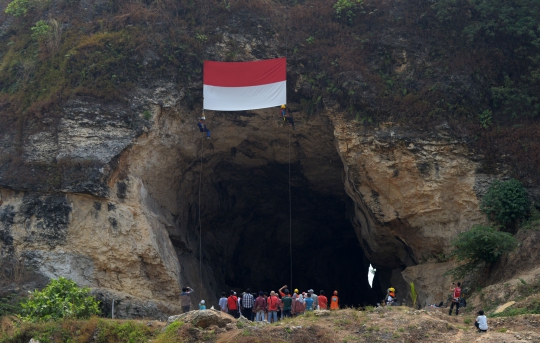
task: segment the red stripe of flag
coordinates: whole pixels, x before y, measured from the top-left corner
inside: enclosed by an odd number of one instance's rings
[[[278,59],[262,60],[247,62],[226,62],[204,61],[204,70],[203,81],[204,85],[223,87],[241,87],[256,86],[286,81],[286,58],[276,58]]]

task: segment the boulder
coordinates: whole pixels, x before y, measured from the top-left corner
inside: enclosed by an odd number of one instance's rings
[[[217,326],[221,328],[225,328],[229,323],[236,323],[236,319],[230,315],[221,311],[215,310],[195,310],[183,314],[172,316],[168,318],[168,324],[172,323],[176,321],[188,322],[196,326],[203,328],[207,328],[213,325]]]

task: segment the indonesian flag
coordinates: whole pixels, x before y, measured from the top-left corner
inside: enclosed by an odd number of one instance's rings
[[[203,89],[204,99],[203,107],[208,110],[229,111],[236,111],[267,108],[286,104],[286,58],[280,58],[268,60],[262,60],[250,62],[224,62],[204,61]]]

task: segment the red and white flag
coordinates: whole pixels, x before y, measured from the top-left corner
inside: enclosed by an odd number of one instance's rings
[[[204,61],[203,89],[204,99],[203,107],[208,110],[229,111],[236,111],[266,108],[286,104],[286,59],[281,57],[276,59],[247,62],[224,62]]]

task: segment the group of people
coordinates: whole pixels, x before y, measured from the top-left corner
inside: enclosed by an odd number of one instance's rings
[[[292,125],[293,130],[295,129],[295,125],[294,120],[289,111],[286,105],[281,105],[280,112],[280,114],[284,122],[288,123],[291,127]],[[211,132],[208,127],[205,120],[206,120],[205,116],[203,116],[199,118],[198,126],[201,133],[206,133],[208,139],[212,138],[211,137]]]
[[[228,296],[223,291],[219,303],[220,310],[229,314],[236,318],[242,316],[251,321],[267,321],[271,323],[289,317],[301,315],[307,311],[320,310],[339,310],[339,301],[338,292],[334,291],[328,299],[324,290],[321,290],[317,296],[312,288],[305,292],[301,292],[296,288],[292,294],[285,284],[276,292],[272,290],[269,294],[261,290],[258,294],[252,292],[249,288],[239,296],[235,291],[231,290]],[[460,299],[462,291],[460,281],[456,284],[452,283],[452,300],[449,312],[450,316],[456,306],[456,315],[459,314]],[[190,296],[194,291],[191,287],[184,287],[180,296],[180,301],[182,309],[184,313],[189,312],[191,308],[191,301]],[[475,327],[481,332],[488,331],[487,318],[482,310],[479,312],[475,322]],[[396,291],[393,287],[389,287],[385,299],[386,305],[396,305]],[[201,300],[199,304],[199,310],[206,310],[205,300]]]
[[[335,290],[331,296],[327,298],[324,290],[320,290],[318,295],[311,289],[306,292],[301,292],[297,289],[291,294],[286,284],[276,292],[272,291],[269,293],[261,291],[253,294],[249,288],[241,294],[237,295],[235,291],[231,290],[228,297],[224,291],[219,301],[220,310],[229,314],[236,318],[242,316],[252,321],[261,321],[276,322],[284,318],[300,315],[307,311],[320,310],[339,310],[339,301],[338,292]],[[190,296],[193,292],[193,289],[189,287],[184,287],[180,296],[180,302],[184,313],[191,311],[191,303]],[[206,310],[206,303],[202,299],[199,304],[199,310]]]
[[[249,320],[256,321],[261,321],[276,322],[281,319],[299,315],[308,311],[329,309],[334,310],[339,309],[339,301],[338,292],[334,291],[332,296],[328,299],[325,294],[325,290],[321,290],[318,295],[311,289],[306,292],[301,292],[297,289],[291,294],[286,284],[276,292],[272,290],[269,294],[261,290],[258,294],[252,294],[249,288],[239,296],[232,289],[227,297],[224,291],[219,301],[220,310],[229,314],[238,319],[241,315]]]

